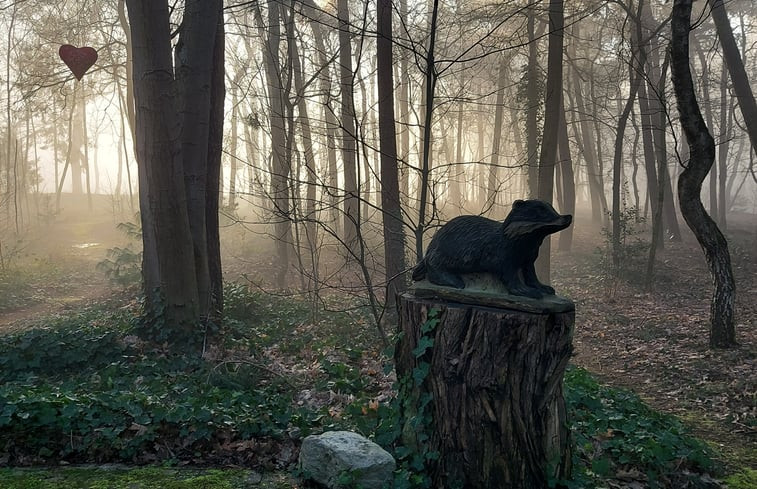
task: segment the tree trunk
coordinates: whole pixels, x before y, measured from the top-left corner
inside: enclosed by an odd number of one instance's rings
[[[732,107],[729,103],[727,82],[728,82],[727,68],[725,64],[721,67],[720,94],[720,138],[721,142],[718,146],[718,207],[719,215],[717,221],[722,229],[727,229],[727,183],[727,164],[732,125]]]
[[[571,460],[569,434],[562,388],[563,375],[571,353],[574,312],[572,305],[554,310],[518,310],[516,306],[509,308],[422,299],[410,292],[399,298],[400,337],[395,356],[401,403],[400,421],[405,445],[419,453],[437,453],[439,458],[426,458],[426,469],[434,488],[456,487],[470,489],[488,488],[513,489],[549,487],[547,481],[569,477]]]
[[[322,68],[319,77],[322,100],[325,127],[325,131],[323,144],[327,152],[327,172],[328,176],[326,194],[328,198],[329,218],[338,233],[339,227],[338,178],[337,149],[336,145],[338,134],[339,122],[332,107],[332,80],[330,62],[325,42],[324,27],[332,27],[333,19],[324,12],[311,0],[305,0],[304,4],[307,9],[307,16],[310,20],[310,25],[312,29],[318,63]]]
[[[753,151],[757,154],[757,105],[744,67],[724,5],[723,0],[708,0],[711,7],[711,12],[717,31],[723,51],[723,55],[729,72],[733,87],[747,130],[752,146]]]
[[[423,254],[423,244],[424,232],[427,226],[426,213],[431,166],[431,151],[432,127],[436,81],[435,52],[436,26],[437,25],[439,0],[433,0],[429,33],[429,45],[425,61],[426,67],[424,85],[423,106],[425,107],[424,114],[421,160],[419,210],[419,215],[415,233],[415,248],[417,261],[421,261]]]
[[[344,243],[355,255],[358,248],[359,193],[357,176],[355,115],[353,91],[353,76],[349,9],[347,0],[337,0],[337,7],[339,23],[339,52],[340,72],[341,106],[340,114],[342,130],[342,156],[345,182],[344,215]]]
[[[465,198],[461,188],[461,178],[465,182],[465,165],[463,165],[463,117],[464,113],[462,103],[460,103],[457,113],[456,135],[455,142],[456,146],[455,155],[455,159],[450,169],[451,174],[450,191],[450,199],[456,211],[460,213],[464,207]]]
[[[292,11],[286,23],[288,34],[288,51],[294,79],[296,94],[299,128],[301,128],[306,178],[305,212],[303,217],[305,222],[305,231],[309,254],[311,258],[313,279],[318,282],[317,236],[316,189],[317,182],[316,165],[313,149],[313,141],[308,110],[307,100],[305,96],[305,88],[299,52],[296,42],[294,11]]]
[[[496,198],[499,188],[497,175],[499,171],[500,144],[502,137],[502,132],[504,105],[504,96],[506,80],[506,75],[509,68],[504,60],[500,60],[495,109],[495,114],[493,134],[491,162],[489,172],[487,190],[487,204],[493,206],[496,204]]]
[[[218,10],[212,56],[209,67],[212,71],[209,79],[210,87],[209,128],[207,162],[207,190],[205,211],[208,269],[210,281],[210,290],[208,312],[208,318],[217,325],[223,317],[223,279],[220,244],[219,225],[219,194],[221,187],[221,167],[223,144],[224,103],[226,94],[225,87],[225,33],[222,1],[213,0],[214,8]],[[207,15],[206,22],[213,16]],[[209,38],[204,42],[211,42]]]
[[[140,174],[140,204],[144,230],[152,227],[154,242],[150,242],[143,233],[143,242],[145,249],[154,245],[158,262],[156,273],[145,273],[145,288],[148,295],[160,294],[163,307],[162,315],[158,310],[146,311],[161,318],[172,330],[190,335],[199,318],[199,302],[194,260],[192,235],[190,229],[183,175],[178,120],[173,87],[173,69],[168,4],[153,0],[127,0],[134,55],[134,93],[136,102],[136,140]],[[154,299],[151,306],[158,306]],[[159,280],[153,283],[147,280]]]
[[[391,0],[378,0],[377,9],[378,29],[377,46],[377,73],[379,120],[381,191],[381,200],[384,240],[385,265],[387,282],[386,308],[390,311],[395,310],[395,297],[405,289],[405,277],[401,274],[405,268],[405,239],[399,189],[399,182],[393,93],[392,20],[392,7]]]
[[[555,167],[557,159],[559,127],[561,119],[560,114],[562,110],[562,62],[564,15],[563,0],[550,0],[549,13],[548,59],[544,123],[541,150],[539,158],[539,175],[538,198],[551,204],[553,200]],[[550,284],[550,263],[551,239],[548,235],[543,241],[536,264],[537,273],[544,284]]]
[[[690,159],[679,177],[678,186],[679,202],[684,218],[696,237],[704,252],[715,286],[710,309],[710,346],[715,349],[735,346],[734,311],[735,287],[727,241],[714,222],[706,212],[700,200],[701,186],[715,159],[714,141],[703,120],[696,97],[689,64],[689,40],[692,0],[675,0],[672,13],[671,64],[672,77],[682,127],[690,147]]]
[[[562,179],[563,199],[560,210],[562,214],[566,214],[575,215],[576,196],[573,163],[571,157],[565,113],[564,100],[564,96],[563,99],[560,113],[559,142],[559,149],[560,167]],[[559,233],[558,244],[558,250],[568,252],[572,249],[573,226],[570,226]]]
[[[227,208],[230,212],[234,212],[237,206],[236,200],[237,186],[238,160],[239,134],[238,128],[239,126],[239,101],[237,93],[237,85],[235,82],[235,88],[232,94],[231,134],[229,144],[229,161],[230,165],[229,176],[229,191]],[[223,200],[222,192],[219,200]],[[218,205],[222,205],[221,201]]]
[[[535,18],[536,14],[533,7],[528,7],[527,29],[529,45],[527,91],[528,107],[526,123],[527,143],[527,171],[528,193],[528,198],[535,198],[538,194],[538,123],[537,119],[538,113],[538,109],[541,103],[538,98],[538,82],[537,84],[538,70],[537,41],[534,30]]]
[[[290,162],[286,158],[285,153],[286,137],[284,99],[285,98],[279,59],[279,52],[281,41],[280,5],[275,2],[268,2],[267,24],[269,31],[263,50],[266,80],[270,105],[269,110],[271,150],[272,156],[271,187],[271,195],[274,223],[274,235],[276,240],[277,262],[276,283],[279,288],[285,288],[290,259],[290,250],[292,243],[289,178],[291,170]],[[254,11],[259,28],[262,32],[265,26],[259,6],[257,4]]]

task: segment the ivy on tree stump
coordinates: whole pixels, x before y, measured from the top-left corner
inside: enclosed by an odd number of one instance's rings
[[[575,309],[572,302],[555,296],[539,299],[482,293],[419,284],[398,298],[400,338],[395,355],[397,373],[401,386],[400,413],[405,446],[427,454],[425,467],[433,488],[543,488],[570,475],[570,440],[563,394],[563,377],[571,352]],[[424,427],[418,422],[421,417],[427,419]]]

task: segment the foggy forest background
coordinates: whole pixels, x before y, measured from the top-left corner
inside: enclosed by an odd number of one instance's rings
[[[662,226],[651,248],[660,249],[687,231],[677,209],[676,182],[688,157],[688,146],[679,125],[670,80],[670,2],[566,2],[563,13],[562,48],[557,59],[562,67],[559,104],[547,108],[549,12],[545,2],[403,1],[393,2],[392,70],[401,233],[385,235],[382,179],[378,92],[376,5],[371,2],[306,2],[227,2],[223,12],[225,35],[225,94],[219,208],[225,258],[233,270],[262,288],[300,290],[316,307],[330,292],[371,307],[376,323],[383,315],[383,303],[407,283],[398,273],[417,262],[435,228],[458,214],[482,214],[502,220],[516,198],[543,198],[594,227],[599,242],[603,226],[620,239],[619,225]],[[28,247],[31,234],[53,222],[78,200],[86,211],[106,208],[114,223],[138,235],[140,189],[135,154],[135,117],[129,28],[125,2],[70,1],[54,2],[5,1],[0,8],[2,31],[0,178],[0,262],[5,268]],[[696,3],[692,18],[691,57],[698,99],[717,146],[717,158],[701,191],[705,206],[722,231],[736,218],[753,227],[757,198],[754,156],[706,1]],[[726,2],[733,32],[749,79],[757,79],[754,6],[750,0]],[[100,59],[78,83],[56,55],[59,44],[96,47]],[[388,272],[383,241],[400,242],[402,260]],[[555,172],[538,172],[545,146],[556,146]],[[572,227],[560,234],[552,248],[571,250]],[[172,29],[176,35],[183,11],[172,5]],[[652,282],[654,252],[649,257],[646,280]],[[252,265],[243,263],[253,255],[269,257]],[[543,141],[547,124],[553,136]],[[554,179],[545,187],[539,178]]]

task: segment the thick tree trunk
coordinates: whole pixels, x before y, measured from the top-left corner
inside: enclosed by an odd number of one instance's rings
[[[207,235],[206,207],[211,194],[215,196],[214,209],[218,209],[218,189],[220,176],[215,176],[216,172],[220,172],[220,160],[217,169],[210,169],[209,156],[215,157],[210,150],[210,139],[211,126],[218,123],[211,120],[211,108],[213,93],[215,47],[217,40],[216,32],[218,28],[221,11],[220,0],[192,0],[186,2],[183,24],[176,48],[176,78],[179,89],[179,116],[181,120],[181,154],[183,159],[184,181],[187,198],[187,207],[194,248],[195,267],[201,318],[209,317],[211,301],[211,289]],[[212,174],[216,181],[212,182],[207,178]]]
[[[672,77],[682,127],[690,147],[690,158],[678,180],[678,193],[681,210],[685,220],[695,235],[704,252],[715,286],[710,312],[710,346],[714,348],[732,347],[736,344],[734,324],[734,303],[735,287],[727,241],[705,210],[700,200],[701,186],[715,159],[714,141],[702,117],[696,97],[689,64],[689,40],[692,0],[675,0],[672,13],[671,64]]]
[[[432,488],[482,488],[515,489],[548,487],[547,481],[569,477],[571,459],[568,427],[562,388],[563,375],[572,351],[571,343],[574,319],[572,304],[557,310],[531,311],[422,299],[408,292],[399,298],[400,340],[395,355],[397,374],[401,387],[402,410],[400,416],[404,444],[422,453],[438,453],[438,458],[426,460]]]
[[[390,311],[394,310],[396,294],[405,290],[405,278],[402,274],[405,267],[405,239],[399,189],[399,182],[393,92],[394,88],[392,65],[392,11],[391,0],[378,0],[377,77],[378,92],[381,181],[381,202],[384,237],[385,268],[388,283],[387,287],[386,306]]]
[[[164,306],[162,318],[174,330],[191,334],[199,318],[199,301],[192,243],[183,175],[176,99],[168,94],[174,93],[173,65],[170,51],[171,43],[168,4],[151,0],[127,0],[134,54],[134,95],[137,102],[136,123],[137,156],[140,173],[140,205],[143,209],[143,230],[151,228],[153,242],[148,241],[148,234],[142,234],[145,248],[155,246],[158,272],[144,275],[147,295],[159,291]],[[158,278],[159,283],[147,283],[148,279]],[[153,315],[158,311],[147,311]]]

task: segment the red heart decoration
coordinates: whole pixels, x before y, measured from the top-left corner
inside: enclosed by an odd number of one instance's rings
[[[98,56],[96,50],[90,47],[86,47],[78,48],[72,45],[65,44],[59,48],[59,56],[64,61],[76,78],[78,80],[80,80],[86,72],[95,62]]]

